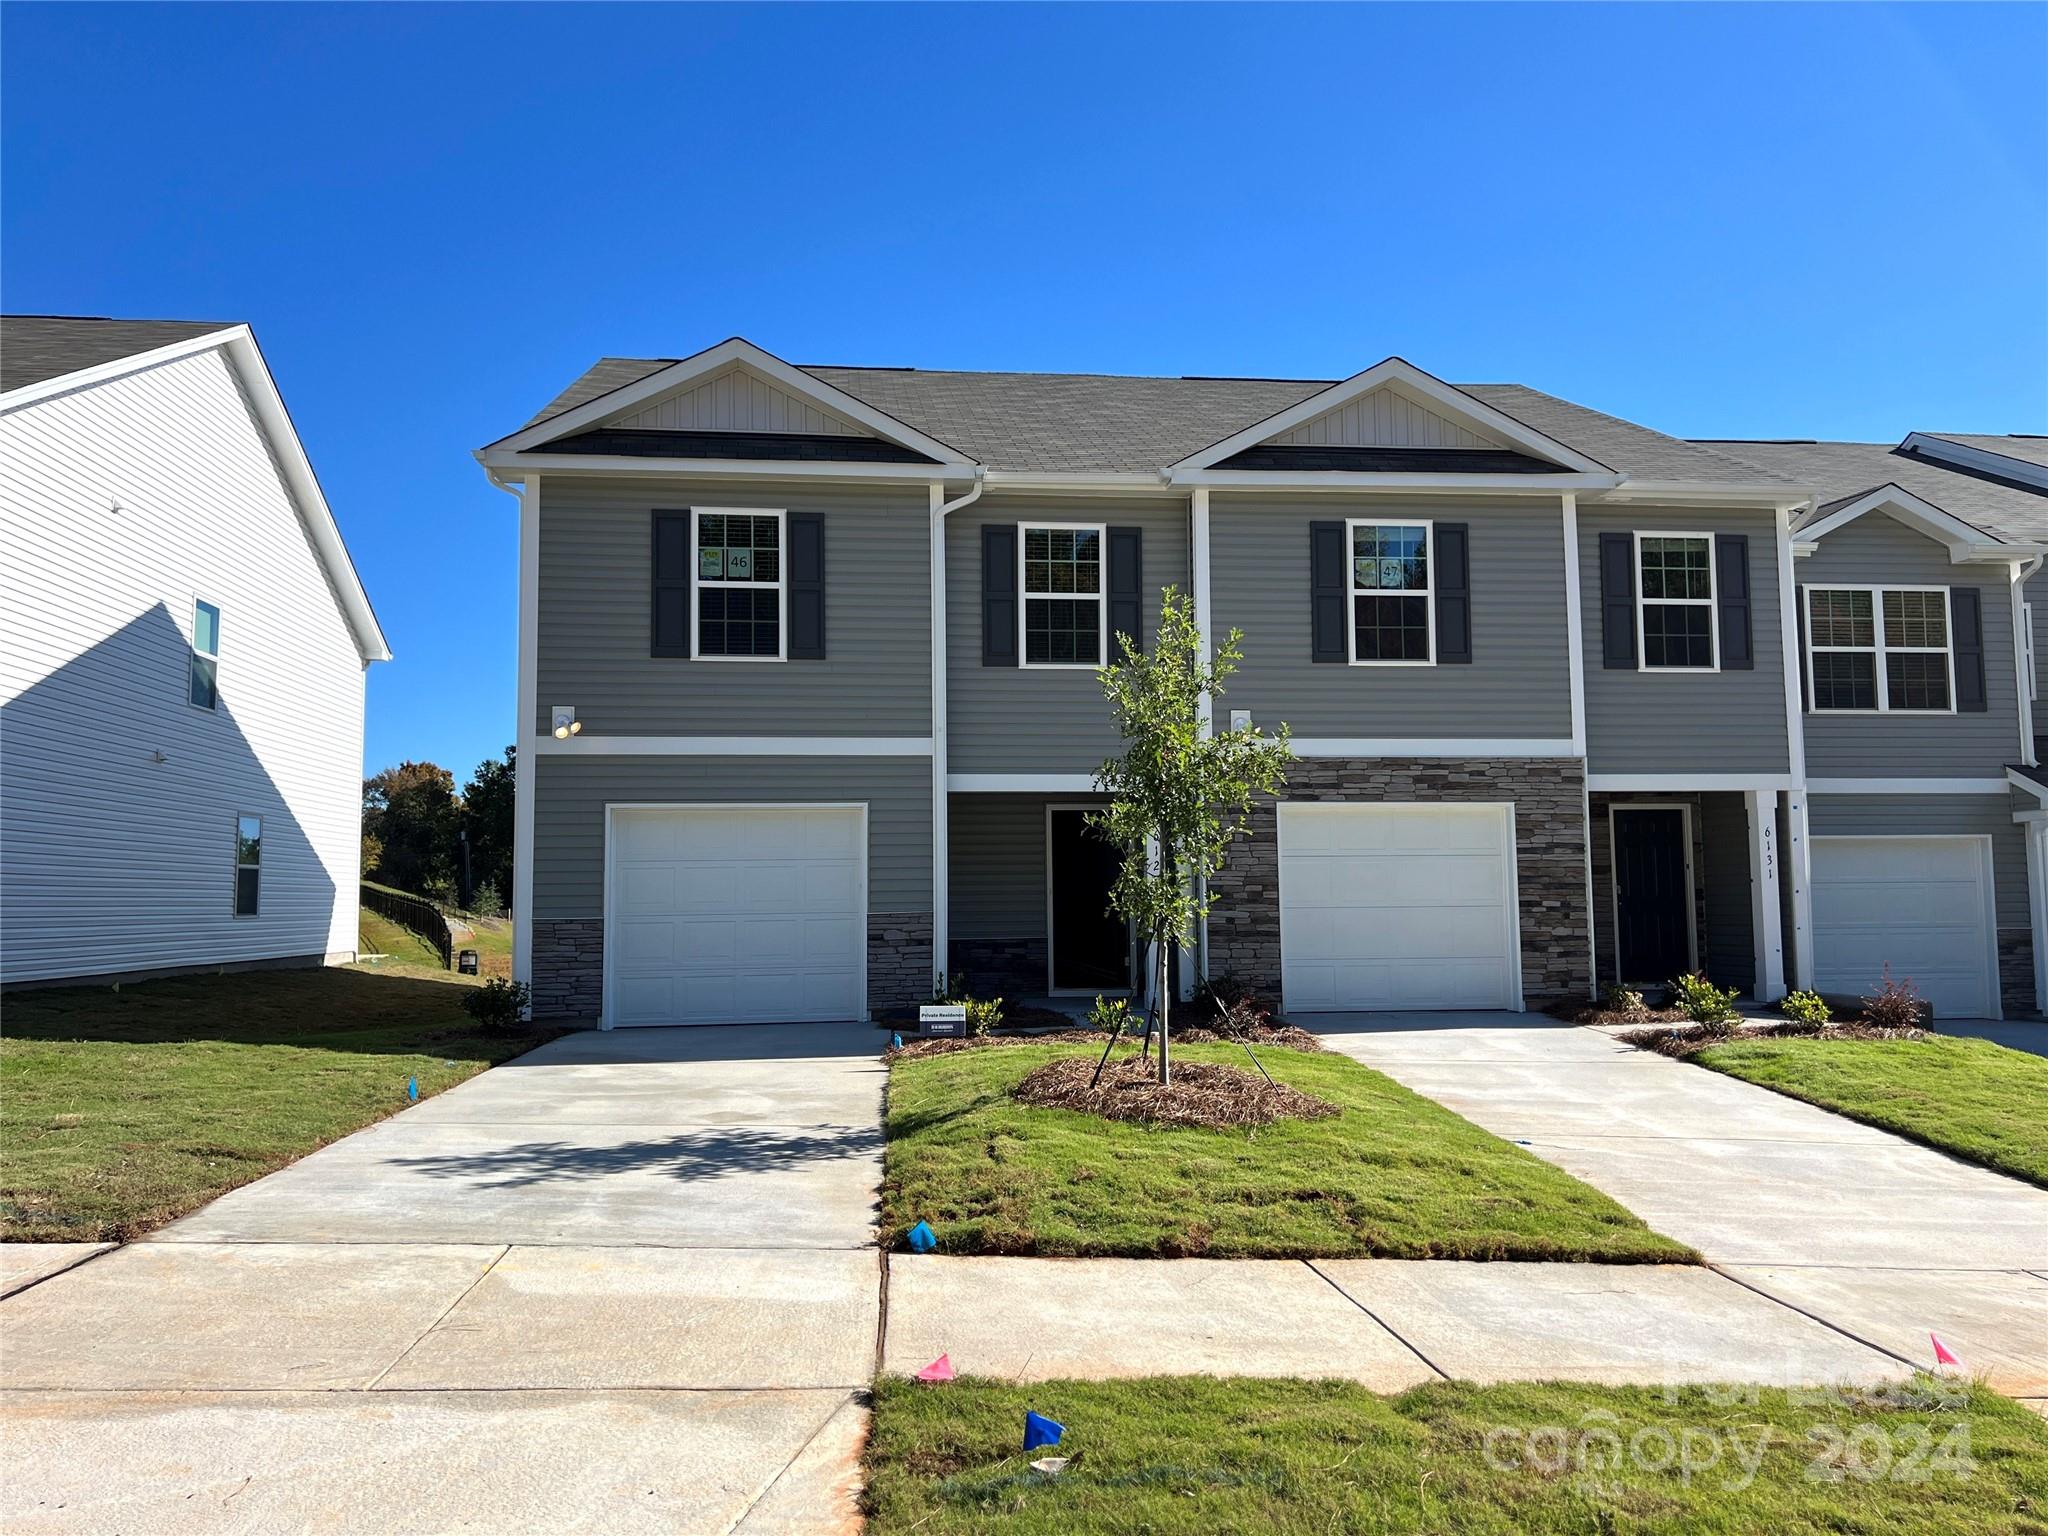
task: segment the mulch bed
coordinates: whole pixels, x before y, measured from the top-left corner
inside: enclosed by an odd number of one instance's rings
[[[1273,1046],[1309,1052],[1322,1052],[1326,1049],[1319,1037],[1300,1027],[1289,1025],[1264,1025],[1256,1028],[1242,1037],[1242,1042],[1255,1046]],[[1176,1043],[1239,1043],[1240,1037],[1223,1035],[1206,1026],[1195,1026],[1184,1029],[1171,1027],[1171,1042]],[[1127,1031],[1127,1038],[1140,1039],[1143,1030]]]
[[[1626,1013],[1595,1003],[1555,1002],[1543,1009],[1548,1014],[1563,1021],[1581,1025],[1608,1026],[1634,1025],[1643,1026],[1679,1022],[1687,1017],[1681,1010],[1648,1008],[1636,1013]]]
[[[1018,1083],[1012,1094],[1022,1103],[1099,1115],[1107,1119],[1204,1128],[1264,1127],[1282,1119],[1321,1119],[1340,1113],[1336,1105],[1284,1085],[1274,1086],[1252,1071],[1231,1066],[1196,1063],[1175,1065],[1169,1085],[1159,1086],[1152,1063],[1132,1056],[1112,1062],[1095,1088],[1088,1086],[1096,1068],[1094,1059],[1076,1056],[1057,1059],[1036,1069]]]
[[[908,1040],[901,1049],[885,1050],[886,1059],[915,1059],[977,1048],[1081,1042],[1100,1048],[1108,1043],[1105,1034],[1094,1029],[1069,1029],[1031,1034],[998,1033],[986,1036]],[[1256,1047],[1276,1047],[1309,1052],[1322,1052],[1325,1048],[1317,1036],[1295,1026],[1264,1026],[1252,1032],[1243,1042]],[[1172,1044],[1236,1043],[1206,1027],[1173,1028],[1169,1023]],[[1143,1039],[1142,1025],[1126,1029],[1123,1042],[1137,1046]]]
[[[1917,1028],[1885,1028],[1855,1021],[1819,1026],[1789,1022],[1721,1032],[1694,1025],[1679,1029],[1652,1028],[1628,1032],[1618,1037],[1627,1044],[1682,1059],[1715,1045],[1750,1039],[1799,1038],[1826,1040],[1876,1040],[1915,1041],[1927,1038],[1928,1031]]]
[[[1078,1042],[1100,1046],[1106,1042],[1100,1031],[1070,1029],[1052,1033],[1022,1034],[999,1033],[985,1036],[945,1037],[907,1041],[902,1048],[884,1050],[885,1059],[915,1059],[983,1048]]]

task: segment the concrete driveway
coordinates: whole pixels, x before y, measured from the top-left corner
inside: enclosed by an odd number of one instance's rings
[[[596,1032],[567,1037],[230,1194],[157,1235],[44,1280],[0,1303],[6,1386],[0,1436],[11,1472],[0,1498],[0,1527],[19,1532],[411,1531],[822,1532],[850,1525],[862,1419],[854,1398],[876,1368],[879,1259],[872,1242],[883,1078],[875,1030],[847,1026]]]
[[[1724,1277],[1909,1363],[1930,1363],[1930,1330],[2003,1391],[2032,1399],[2048,1393],[2048,1192],[1739,1080],[1623,1044],[1603,1033],[1532,1014],[1388,1014],[1317,1017],[1311,1021],[1330,1048],[1345,1052],[1613,1196],[1656,1230],[1694,1246]]]

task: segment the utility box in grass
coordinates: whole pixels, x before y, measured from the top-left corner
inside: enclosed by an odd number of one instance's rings
[[[964,1004],[922,1005],[919,1009],[919,1033],[926,1038],[964,1038],[966,1034],[966,1010]]]

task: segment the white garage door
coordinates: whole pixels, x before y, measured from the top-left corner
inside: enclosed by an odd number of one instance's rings
[[[1284,1006],[1292,1011],[1489,1008],[1520,1008],[1510,807],[1496,805],[1390,804],[1284,804],[1279,807],[1280,893]]]
[[[607,1022],[619,1025],[649,1025],[850,1020],[865,1014],[865,815],[861,807],[720,806],[613,809],[610,818],[610,870],[605,949]]]
[[[1812,840],[1812,906],[1815,937],[1815,976],[1818,990],[1860,997],[1874,993],[1887,962],[1894,978],[1909,978],[1940,1016],[1991,1017],[1998,1013],[1990,846],[1987,839],[1972,837],[1817,837]]]

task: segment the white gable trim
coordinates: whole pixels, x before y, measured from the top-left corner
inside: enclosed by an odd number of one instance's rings
[[[1469,422],[1474,431],[1582,474],[1613,474],[1611,467],[1533,429],[1398,357],[1391,357],[1169,466],[1174,471],[1207,469],[1234,454],[1284,434],[1381,387],[1392,385],[1445,413],[1451,420]]]
[[[1796,531],[1794,553],[1808,556],[1816,550],[1821,539],[1872,511],[1882,512],[1904,525],[1946,546],[1952,563],[1986,559],[2010,561],[2040,552],[2035,546],[2005,543],[1894,483],[1875,488],[1815,522]]]
[[[743,338],[734,337],[629,384],[490,444],[487,450],[517,453],[588,428],[741,363],[791,395],[815,402],[822,410],[844,418],[881,437],[946,464],[972,464],[969,456],[769,353]]]
[[[0,396],[0,414],[62,394],[74,392],[217,348],[222,349],[240,381],[366,663],[391,660],[391,652],[276,384],[247,325],[237,325],[25,386]]]
[[[2019,482],[2048,492],[2048,467],[1978,446],[1956,443],[1935,435],[1913,431],[1899,445],[1899,451],[1919,454],[1965,470],[1972,470]]]

